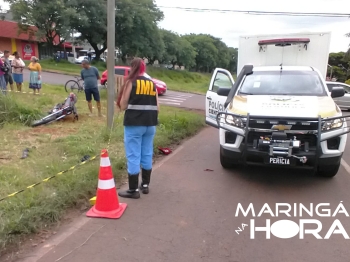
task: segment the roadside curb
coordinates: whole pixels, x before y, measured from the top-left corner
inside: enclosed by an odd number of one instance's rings
[[[42,72],[52,73],[60,75],[75,76],[79,76],[79,74],[70,73],[66,72],[51,70],[42,70]]]

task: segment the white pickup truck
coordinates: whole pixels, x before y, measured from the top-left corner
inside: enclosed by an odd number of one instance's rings
[[[214,71],[206,98],[206,124],[219,128],[220,146],[220,163],[225,168],[230,168],[237,164],[280,166],[306,169],[310,169],[320,176],[332,177],[337,174],[346,143],[347,135],[350,131],[346,123],[348,116],[343,116],[341,111],[332,98],[344,96],[344,89],[340,87],[334,87],[330,93],[325,83],[330,37],[330,33],[314,33],[283,36],[257,36],[241,38],[239,50],[238,75],[236,83],[228,70],[218,68]]]

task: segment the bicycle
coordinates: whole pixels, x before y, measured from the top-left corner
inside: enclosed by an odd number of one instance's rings
[[[68,80],[65,85],[65,88],[66,92],[83,92],[84,90],[84,84],[83,80],[79,77],[73,77],[77,80]]]

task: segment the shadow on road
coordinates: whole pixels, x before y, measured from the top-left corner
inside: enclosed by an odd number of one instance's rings
[[[341,172],[339,171],[338,175],[332,179],[333,178],[324,178],[316,176],[312,170],[297,170],[281,168],[262,167],[248,166],[237,166],[239,167],[229,170],[225,173],[228,175],[233,176],[241,182],[246,182],[269,188],[300,188],[298,189],[314,187],[315,185],[322,186],[328,186],[336,181],[336,177],[340,176]]]

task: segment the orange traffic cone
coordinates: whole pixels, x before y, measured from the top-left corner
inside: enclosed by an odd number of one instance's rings
[[[114,179],[107,150],[102,150],[101,154],[100,165],[99,177],[97,193],[96,198],[96,205],[89,210],[86,215],[89,217],[107,218],[116,219],[121,217],[127,207],[127,203],[119,203],[118,197]]]

